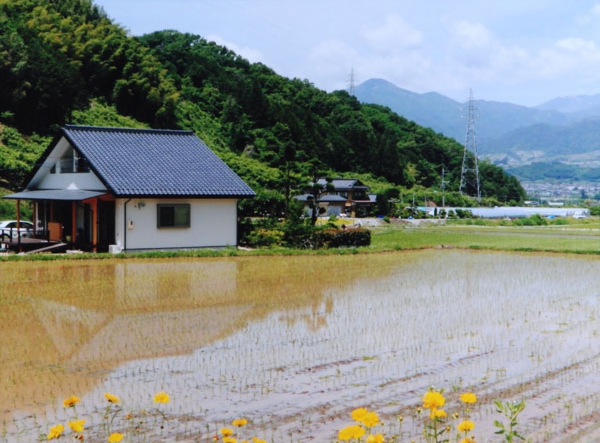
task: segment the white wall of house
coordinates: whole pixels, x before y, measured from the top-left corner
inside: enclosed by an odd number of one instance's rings
[[[174,249],[235,246],[237,242],[237,199],[117,199],[115,220],[116,224],[115,239],[118,247],[128,250],[161,249]],[[190,203],[190,226],[185,228],[157,228],[157,204]]]
[[[106,190],[106,188],[93,172],[86,172],[84,173],[62,173],[48,174],[41,180],[37,186],[37,189],[43,190],[48,189],[68,189],[91,190],[98,190],[96,191]]]

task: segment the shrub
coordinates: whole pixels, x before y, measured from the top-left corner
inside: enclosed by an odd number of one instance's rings
[[[600,216],[600,206],[594,206],[589,208],[590,215],[595,216]]]
[[[371,233],[368,229],[362,228],[353,228],[351,229],[336,230],[328,229],[315,231],[314,236],[314,243],[316,248],[323,247],[331,248],[350,247],[369,246],[371,242]]]
[[[259,247],[264,247],[279,246],[283,244],[284,235],[283,231],[277,229],[273,229],[257,228],[252,231],[248,234],[247,239],[249,245]]]
[[[534,214],[526,218],[514,220],[513,224],[517,226],[541,226],[546,225],[548,224],[547,220],[540,215],[538,214]]]
[[[471,210],[459,209],[457,208],[455,211],[457,217],[462,219],[469,218],[473,218],[473,215]]]

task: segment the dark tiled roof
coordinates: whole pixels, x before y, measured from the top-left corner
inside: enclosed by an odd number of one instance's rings
[[[250,197],[255,195],[254,191],[191,131],[178,131],[112,128],[73,126],[67,126],[61,130],[71,144],[87,159],[92,169],[112,192],[117,196],[176,197]]]
[[[339,202],[345,202],[348,200],[342,196],[325,194],[319,197],[319,201],[322,202],[332,202],[330,203]]]
[[[345,191],[361,189],[368,189],[368,187],[363,184],[360,180],[356,179],[345,179],[335,178],[330,181],[333,186],[335,190],[341,191]],[[327,186],[328,182],[325,178],[322,178],[317,181],[317,183],[323,186]]]
[[[318,197],[318,202],[328,202],[333,203],[338,202],[336,203],[346,202],[347,200],[346,198],[336,195],[330,195],[326,194]],[[311,194],[301,194],[303,195],[298,195],[293,198],[300,201],[306,202],[315,197]]]

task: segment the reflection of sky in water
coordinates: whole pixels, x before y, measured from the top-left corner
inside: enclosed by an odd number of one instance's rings
[[[591,382],[581,376],[585,369],[580,367],[577,378],[567,370],[558,378],[546,377],[551,372],[596,357],[598,341],[595,321],[600,315],[596,279],[600,262],[581,259],[447,251],[398,254],[397,266],[389,257],[357,257],[357,263],[377,262],[388,271],[377,279],[362,276],[324,288],[321,295],[293,308],[282,305],[257,317],[250,314],[255,307],[234,297],[219,307],[193,308],[194,303],[184,310],[130,313],[112,316],[110,321],[95,319],[102,327],[69,357],[70,365],[82,365],[107,343],[120,343],[107,353],[113,360],[133,346],[141,359],[121,364],[118,368],[94,378],[96,385],[88,394],[80,393],[84,404],[102,404],[104,391],[118,394],[131,407],[148,407],[155,392],[166,390],[173,401],[163,409],[171,414],[184,414],[195,419],[191,422],[182,419],[178,429],[183,433],[206,432],[206,422],[214,429],[242,416],[254,420],[254,429],[264,426],[259,436],[268,437],[292,433],[298,440],[312,436],[319,441],[331,441],[335,430],[349,423],[348,410],[367,405],[383,413],[404,413],[402,408],[416,405],[428,386],[473,388],[480,396],[494,395],[525,383],[524,393],[536,379],[546,379],[543,389],[537,386],[540,404],[551,395],[574,393]],[[240,292],[238,268],[235,283],[202,281],[208,287],[220,287],[223,292]],[[181,355],[144,359],[155,347],[166,347]],[[131,306],[130,290],[117,290],[116,304]],[[548,412],[531,400],[528,411],[533,417]],[[147,297],[158,305],[163,296],[150,288]],[[192,287],[197,276],[188,276]],[[147,280],[139,284],[155,288]]]

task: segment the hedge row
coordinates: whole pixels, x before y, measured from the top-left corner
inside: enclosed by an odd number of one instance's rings
[[[324,230],[319,230],[314,233],[314,240],[316,248],[326,247],[329,248],[350,247],[369,246],[371,242],[371,234],[370,230],[363,228],[348,228],[341,230],[328,229]]]

